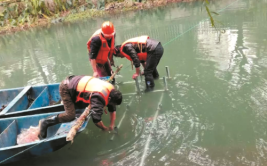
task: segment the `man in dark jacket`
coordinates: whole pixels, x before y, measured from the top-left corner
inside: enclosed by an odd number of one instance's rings
[[[60,95],[64,106],[65,112],[57,115],[58,116],[53,116],[43,120],[40,120],[39,125],[40,131],[39,135],[38,135],[40,139],[46,138],[47,132],[47,128],[50,126],[55,125],[59,123],[68,122],[74,120],[75,116],[75,108],[83,108],[87,107],[90,102],[91,108],[94,112],[91,116],[93,121],[95,125],[105,131],[113,130],[115,122],[116,116],[116,105],[120,105],[122,101],[122,96],[121,92],[115,89],[113,85],[105,81],[89,76],[70,76],[61,82],[59,89]],[[111,121],[109,127],[106,127],[103,123],[101,117],[103,113],[103,109],[107,105],[110,116]]]
[[[87,44],[87,48],[89,52],[89,56],[91,65],[93,69],[93,75],[94,77],[98,77],[111,76],[112,69],[111,66],[112,64],[114,67],[114,63],[112,54],[114,50],[115,40],[115,29],[113,25],[110,21],[105,21],[102,25],[101,29],[98,29],[91,37],[88,41]]]
[[[131,78],[136,79],[140,73],[140,65],[141,63],[144,68],[144,72],[145,78],[147,91],[148,91],[152,90],[155,85],[154,83],[154,79],[158,79],[160,77],[156,68],[163,54],[164,50],[160,42],[149,38],[148,36],[141,36],[139,37],[133,38],[126,41],[121,45],[119,45],[115,47],[114,56],[124,58],[125,56],[128,60],[132,61],[136,69],[136,74],[135,72]]]

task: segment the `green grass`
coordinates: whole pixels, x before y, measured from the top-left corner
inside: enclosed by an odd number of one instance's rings
[[[109,12],[107,11],[92,9],[88,10],[87,10],[83,12],[71,14],[66,17],[64,21],[73,21],[85,18],[98,17],[99,17],[109,14]],[[114,10],[113,12],[114,14],[126,11],[134,10],[138,8],[136,7],[130,7],[126,8],[126,7],[120,10]]]

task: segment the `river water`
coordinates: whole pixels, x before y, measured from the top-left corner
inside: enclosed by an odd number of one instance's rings
[[[70,166],[76,165],[83,166],[107,166],[111,165],[120,166],[125,165],[129,166],[158,165],[170,166],[183,165],[197,166],[199,165],[234,166],[238,165],[263,166],[267,164],[267,137],[266,133],[267,119],[267,30],[267,0],[220,0],[210,4],[210,9],[218,13],[214,18],[217,29],[212,28],[205,9],[200,2],[179,3],[151,10],[131,12],[103,18],[88,19],[75,22],[53,25],[48,28],[41,28],[0,37],[0,89],[60,82],[68,75],[92,75],[92,70],[89,64],[86,43],[88,39],[101,25],[103,21],[109,20],[114,23],[116,30],[116,45],[136,35],[147,35],[162,42],[165,50],[163,57],[158,67],[161,78],[166,75],[165,66],[169,66],[171,77],[168,81],[168,91],[163,92],[164,86],[162,79],[156,81],[155,92],[138,95],[134,94],[136,90],[135,84],[130,82],[133,72],[129,62],[125,59],[116,59],[116,63],[125,65],[117,78],[117,87],[124,94],[123,103],[118,107],[116,124],[119,128],[118,135],[103,132],[97,129],[91,121],[86,130],[77,137],[72,145],[68,145],[53,153],[29,160],[10,164],[14,166],[28,165],[49,166],[63,165]],[[109,115],[103,115],[103,121],[107,126],[109,122]],[[140,88],[144,90],[144,82],[140,82]]]

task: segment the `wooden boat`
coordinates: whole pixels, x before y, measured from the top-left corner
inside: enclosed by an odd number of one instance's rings
[[[56,112],[60,110],[64,110],[64,108],[62,104],[60,104],[59,85],[60,84],[47,84],[49,85],[33,86],[29,86],[18,88],[0,90],[0,107],[2,107],[0,111],[0,118],[7,117],[17,116],[19,115],[23,116],[24,115],[28,115],[38,113],[52,112]]]
[[[36,114],[52,112],[56,112],[60,110],[64,110],[64,109],[63,105],[59,102],[61,102],[61,98],[59,92],[59,83],[54,83],[56,84],[51,84],[35,86],[28,86],[19,88],[7,89],[0,90],[0,119],[3,118],[18,116],[22,116]],[[108,80],[109,76],[107,77],[101,77],[100,79],[104,80]]]
[[[24,144],[17,145],[17,138],[18,134],[20,134],[23,129],[27,129],[31,126],[38,126],[39,120],[47,117],[52,115],[56,115],[62,112],[56,112],[52,113],[49,113],[32,115],[28,116],[12,117],[10,118],[0,119],[0,164],[6,164],[4,163],[14,162],[23,159],[27,159],[38,156],[55,151],[61,148],[67,144],[66,140],[66,136],[76,120],[68,123],[64,123],[55,125],[48,128],[47,138],[46,139]],[[87,118],[78,132],[79,133],[85,129],[88,123],[89,119]],[[81,114],[85,109],[76,110],[76,113]]]

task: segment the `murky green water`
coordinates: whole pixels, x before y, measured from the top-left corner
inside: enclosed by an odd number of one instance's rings
[[[199,2],[175,4],[155,10],[134,12],[110,18],[80,21],[76,23],[52,26],[48,29],[37,29],[12,35],[0,37],[0,88],[11,88],[24,86],[59,82],[68,75],[92,74],[92,70],[89,64],[86,45],[88,39],[104,20],[110,19],[115,25],[118,44],[129,38],[142,34],[146,34],[161,41],[164,45],[165,51],[162,59],[158,67],[161,76],[165,76],[165,66],[169,65],[172,79],[168,81],[169,92],[157,92],[140,95],[125,95],[123,104],[118,108],[116,122],[119,127],[119,136],[99,131],[91,122],[85,131],[77,137],[73,145],[68,145],[59,151],[31,160],[11,164],[12,166],[31,165],[70,165],[98,165],[102,166],[113,165],[169,165],[173,166],[180,165],[217,165],[234,166],[238,165],[263,166],[267,164],[267,137],[266,133],[267,119],[267,69],[267,0],[241,0],[237,1],[221,0],[212,4],[212,8],[221,14],[215,18],[225,24],[217,28],[225,28],[225,33],[220,35],[211,28],[204,9]],[[117,64],[124,64],[124,68],[120,73],[123,77],[116,78],[118,82],[131,81],[132,70],[127,60],[117,59]],[[125,94],[135,92],[135,84],[119,84],[118,88]],[[163,81],[159,79],[156,83],[156,90],[163,89]],[[104,115],[104,123],[109,124],[109,117]],[[158,103],[162,103],[162,109],[157,109]],[[130,104],[130,109],[126,111],[126,104]]]

